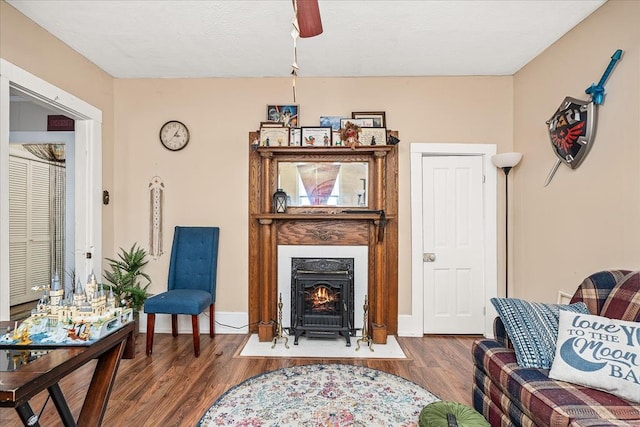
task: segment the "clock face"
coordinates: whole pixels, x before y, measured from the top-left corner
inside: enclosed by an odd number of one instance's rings
[[[167,122],[161,127],[159,136],[160,140],[164,147],[172,151],[177,151],[183,149],[189,141],[189,131],[185,125],[178,121],[173,120]]]

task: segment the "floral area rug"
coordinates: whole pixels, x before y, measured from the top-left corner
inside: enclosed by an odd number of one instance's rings
[[[315,364],[280,369],[253,377],[233,387],[218,399],[200,420],[198,427],[229,426],[258,427],[277,426],[322,427],[328,426],[341,427],[369,427],[376,426],[413,427],[418,425],[419,415],[424,406],[439,399],[423,387],[403,378],[381,371],[359,366],[335,364]]]

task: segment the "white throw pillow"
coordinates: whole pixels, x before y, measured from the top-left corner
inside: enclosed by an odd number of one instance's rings
[[[548,377],[602,390],[634,402],[640,402],[640,323],[611,319],[599,316],[560,311],[559,326],[556,354]]]

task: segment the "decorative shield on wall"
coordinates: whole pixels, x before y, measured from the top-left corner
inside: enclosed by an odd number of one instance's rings
[[[583,101],[570,97],[566,97],[554,114],[547,122],[551,144],[557,157],[572,169],[576,169],[584,159],[591,147],[595,136],[596,118],[597,111],[594,102],[590,101]]]

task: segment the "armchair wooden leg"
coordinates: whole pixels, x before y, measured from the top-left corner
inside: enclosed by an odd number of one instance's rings
[[[211,304],[209,309],[210,313],[209,312],[210,326],[210,336],[212,339],[215,335],[215,304]]]
[[[176,314],[172,314],[171,316],[172,324],[172,335],[173,337],[177,337],[178,335],[178,318]]]
[[[152,354],[152,350],[154,337],[155,317],[155,313],[147,313],[147,332],[146,351],[146,355],[149,356]]]
[[[194,351],[195,355],[197,358],[200,354],[200,345],[199,324],[198,315],[192,315],[192,327],[193,331]]]

